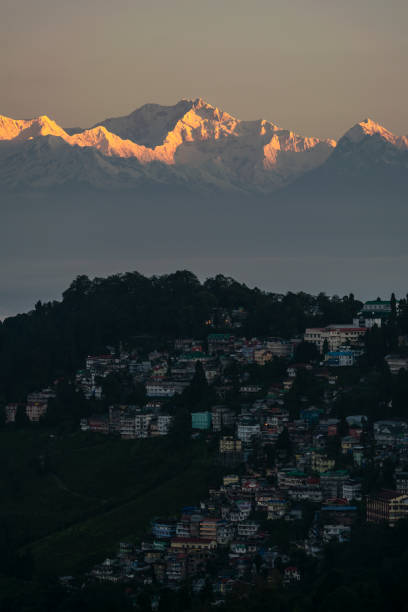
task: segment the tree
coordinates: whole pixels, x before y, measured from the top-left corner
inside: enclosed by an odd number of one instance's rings
[[[15,416],[15,427],[18,429],[22,429],[26,427],[30,424],[30,421],[26,413],[26,409],[24,405],[19,405],[17,408]]]
[[[178,405],[174,410],[172,425],[170,431],[170,440],[174,440],[175,443],[179,444],[183,442],[187,442],[190,438],[191,434],[191,415],[187,408],[182,405]]]
[[[392,389],[392,401],[393,415],[398,417],[407,418],[408,414],[408,373],[406,369],[401,369],[393,380]]]
[[[294,356],[294,360],[298,363],[307,363],[320,360],[320,354],[315,344],[308,342],[303,341],[296,346]]]
[[[214,400],[214,394],[207,381],[204,369],[201,361],[197,361],[193,378],[189,386],[183,391],[182,398],[183,403],[190,411],[199,410],[204,410],[210,407]]]
[[[56,397],[49,400],[46,414],[42,420],[45,424],[53,427],[59,425],[68,426],[68,429],[77,428],[80,418],[89,416],[90,410],[90,402],[87,402],[82,392],[77,390],[72,382],[66,379],[62,379],[56,387]]]
[[[349,434],[349,426],[345,416],[343,414],[340,419],[340,422],[338,428],[338,435],[341,437],[348,436]]]
[[[276,442],[276,450],[279,451],[284,452],[288,458],[292,453],[292,443],[289,434],[288,429],[285,427],[279,435]]]
[[[340,437],[336,435],[337,436],[329,436],[327,440],[327,456],[331,459],[338,460],[339,457],[341,453],[341,439]]]
[[[392,293],[390,303],[391,301],[391,314],[390,316],[392,321],[396,321],[397,315],[397,305],[396,300],[395,293]]]
[[[0,404],[0,429],[1,429],[5,426],[6,422],[6,413],[5,406],[2,404]]]

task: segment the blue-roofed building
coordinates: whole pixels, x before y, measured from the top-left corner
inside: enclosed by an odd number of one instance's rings
[[[321,409],[312,407],[310,408],[306,408],[301,410],[300,413],[300,419],[306,422],[307,423],[315,423],[319,422],[319,419],[324,410]]]
[[[333,367],[349,367],[354,365],[355,361],[355,356],[354,351],[350,350],[339,350],[337,351],[330,351],[326,353],[325,357],[325,361],[326,365]]]
[[[157,519],[152,522],[152,532],[154,537],[160,539],[168,539],[174,536],[176,532],[176,524],[174,521],[168,520]]]
[[[209,430],[211,426],[212,420],[212,416],[211,412],[207,411],[197,412],[191,414],[192,426],[193,429],[205,430]]]

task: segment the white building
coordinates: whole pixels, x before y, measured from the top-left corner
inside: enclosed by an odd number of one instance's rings
[[[165,414],[160,414],[157,418],[157,426],[159,435],[167,435],[169,432],[173,418],[171,415]]]
[[[257,534],[259,527],[258,523],[257,523],[253,521],[241,521],[243,522],[239,522],[237,526],[237,530],[238,536],[244,537],[248,538],[253,537]]]
[[[255,438],[259,437],[261,434],[261,427],[259,423],[258,423],[250,417],[245,416],[240,418],[237,427],[237,436],[242,442],[246,443],[250,443]]]
[[[336,351],[343,345],[352,345],[357,343],[363,338],[367,331],[368,328],[345,325],[337,326],[330,326],[323,328],[306,328],[303,341],[315,344],[315,345],[321,353],[327,340],[328,351]]]
[[[397,374],[402,369],[408,370],[408,357],[399,356],[399,355],[390,354],[385,357],[385,359],[388,365],[392,374]]]
[[[349,501],[355,499],[361,499],[361,491],[362,487],[360,482],[350,480],[343,482],[342,493],[344,494],[341,496]]]

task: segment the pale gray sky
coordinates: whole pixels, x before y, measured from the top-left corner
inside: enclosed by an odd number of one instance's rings
[[[0,0],[0,114],[22,119],[46,113],[63,126],[88,126],[104,118],[127,113],[147,102],[172,104],[184,97],[200,97],[243,119],[265,118],[305,135],[338,137],[355,122],[369,116],[401,135],[408,132],[406,105],[408,94],[407,64],[408,54],[408,1],[402,0],[161,0]]]

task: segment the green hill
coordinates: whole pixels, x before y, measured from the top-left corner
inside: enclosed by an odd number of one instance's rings
[[[60,437],[44,430],[0,431],[0,489],[2,500],[0,511],[0,536],[3,550],[7,550],[4,566],[17,554],[28,554],[33,558],[35,574],[70,574],[82,571],[114,552],[120,540],[142,535],[151,518],[157,515],[177,513],[183,505],[195,502],[207,492],[212,480],[218,478],[211,455],[205,443],[198,441],[179,445],[172,439],[125,440],[81,433]]]

